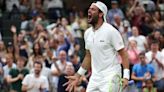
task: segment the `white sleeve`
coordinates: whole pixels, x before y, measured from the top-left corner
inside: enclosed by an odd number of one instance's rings
[[[87,43],[87,32],[85,31],[84,35],[85,47],[86,50],[89,50],[89,47]]]
[[[57,71],[57,70],[54,64],[52,64],[51,67],[51,73],[53,71]]]
[[[43,77],[44,79],[43,84],[43,88],[47,88],[45,89],[49,90],[49,85],[47,77]]]
[[[29,85],[29,83],[30,77],[29,79],[29,75],[30,74],[26,75],[22,82],[22,85]]]
[[[115,29],[111,32],[110,37],[111,43],[115,50],[117,51],[123,48],[124,48],[124,44],[121,34]]]

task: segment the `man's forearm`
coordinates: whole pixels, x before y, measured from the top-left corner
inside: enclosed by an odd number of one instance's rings
[[[119,52],[120,55],[122,59],[122,64],[124,69],[129,69],[129,64],[127,52],[126,53],[125,49],[121,49]]]
[[[128,57],[127,53],[124,48],[118,51],[122,59],[122,64],[124,69],[123,70],[123,78],[130,80],[128,79],[130,79],[130,75],[129,64]]]
[[[76,75],[80,76],[85,74],[85,72],[91,68],[91,56],[89,51],[86,51],[86,54],[83,61],[81,66],[78,71]]]
[[[86,54],[81,66],[85,69],[88,70],[91,68],[91,56],[89,51],[86,51]]]

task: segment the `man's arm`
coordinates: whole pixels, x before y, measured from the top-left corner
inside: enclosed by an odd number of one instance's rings
[[[120,56],[121,56],[122,60],[122,64],[124,69],[129,69],[129,66],[128,55],[124,48],[122,49],[121,49],[118,51]]]
[[[128,85],[128,81],[130,78],[130,74],[129,65],[128,56],[125,50],[125,48],[123,48],[118,51],[118,52],[122,59],[123,71],[123,81],[122,79],[123,83],[123,88],[124,88]]]
[[[88,70],[91,68],[91,56],[89,50],[86,50],[86,54],[81,66],[85,69]]]
[[[12,83],[18,81],[20,78],[20,76],[18,76],[14,78],[12,78],[9,74],[7,77],[7,81],[8,83]]]
[[[86,53],[83,61],[81,67],[86,70],[89,70],[91,68],[91,55],[90,53],[89,50],[86,50]],[[80,74],[80,71],[77,72],[76,75],[80,75],[81,76],[82,74]],[[80,70],[80,69],[79,69]]]
[[[138,81],[144,81],[144,77],[137,77],[134,72],[133,72],[131,76],[132,79]]]
[[[86,53],[84,59],[80,68],[77,73],[73,76],[66,76],[66,77],[69,81],[62,85],[65,86],[67,85],[66,91],[72,92],[70,91],[74,90],[75,92],[78,83],[80,82],[80,77],[84,75],[86,71],[90,69],[91,67],[91,56],[89,50],[86,50]]]

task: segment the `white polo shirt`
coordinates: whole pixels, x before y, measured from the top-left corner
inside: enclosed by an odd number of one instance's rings
[[[117,51],[125,47],[124,46],[123,40],[118,30],[117,30],[112,26],[109,24],[104,22],[100,28],[98,30],[94,31],[92,27],[88,28],[85,33],[84,36],[85,44],[85,48],[90,51],[91,55],[91,60],[92,74],[91,78],[94,79],[99,77],[100,79],[100,80],[104,77],[109,76],[114,73],[122,74],[121,73],[121,67],[118,60],[117,55],[118,55]]]

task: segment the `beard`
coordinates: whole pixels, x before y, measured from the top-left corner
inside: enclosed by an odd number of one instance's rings
[[[93,17],[88,19],[88,23],[94,26],[98,23],[98,15],[93,15],[95,16],[91,16]]]

